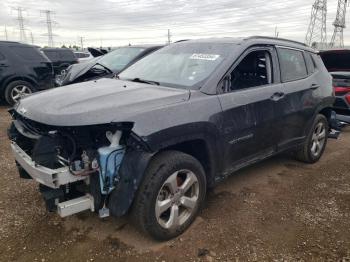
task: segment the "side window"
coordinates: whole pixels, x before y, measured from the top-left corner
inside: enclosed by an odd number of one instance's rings
[[[45,59],[40,52],[40,51],[35,48],[31,47],[23,46],[10,46],[11,51],[17,56],[25,60],[30,61],[43,62],[47,61]]]
[[[307,71],[305,61],[304,59],[303,52],[301,51],[290,49],[282,48],[278,48],[279,61],[280,65],[282,81],[285,82],[301,79],[307,77]]]
[[[315,71],[315,64],[313,59],[310,53],[309,52],[305,52],[305,58],[308,71],[309,75],[313,74]]]
[[[266,85],[272,83],[272,63],[270,52],[263,50],[258,51],[253,51],[244,57],[243,59],[225,80],[223,86],[223,92],[225,93],[237,90]]]

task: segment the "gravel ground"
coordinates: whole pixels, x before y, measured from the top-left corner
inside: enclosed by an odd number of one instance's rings
[[[339,140],[329,140],[325,154],[318,164],[308,165],[297,162],[286,156],[278,156],[236,173],[209,193],[205,207],[198,218],[188,231],[180,237],[171,241],[162,243],[156,242],[138,233],[132,225],[128,223],[128,218],[109,218],[101,220],[89,212],[63,219],[52,213],[47,213],[40,195],[37,190],[37,184],[32,181],[19,179],[6,135],[6,130],[10,120],[5,107],[0,107],[0,168],[1,172],[0,193],[0,261],[194,261],[350,261],[350,128],[345,129]]]

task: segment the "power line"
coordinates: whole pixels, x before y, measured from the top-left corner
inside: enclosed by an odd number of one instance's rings
[[[51,14],[53,14],[53,12],[49,10],[41,10],[41,13],[44,13],[46,16],[47,31],[48,37],[48,45],[49,47],[53,47],[54,46],[53,37],[52,26],[53,22],[51,18]]]
[[[330,44],[330,47],[344,47],[344,40],[343,33],[344,29],[346,26],[346,22],[345,20],[346,16],[347,0],[338,0],[338,6],[337,11],[336,18],[333,24],[334,26],[334,30]]]
[[[305,40],[305,43],[311,46],[315,43],[319,44],[318,48],[323,48],[327,46],[327,33],[326,29],[327,7],[327,0],[315,0],[315,1],[312,7],[311,16],[309,25]]]
[[[25,10],[21,7],[14,7],[13,9],[17,11],[17,17],[19,29],[20,35],[20,41],[22,42],[26,42],[26,38],[24,22],[23,13],[21,13]]]

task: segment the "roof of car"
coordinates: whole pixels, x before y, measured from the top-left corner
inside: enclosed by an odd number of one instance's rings
[[[233,37],[211,38],[202,39],[186,40],[181,40],[176,42],[187,42],[210,43],[218,43],[237,44],[242,44],[246,43],[250,45],[259,44],[271,44],[284,46],[301,49],[306,50],[312,52],[317,52],[316,50],[310,47],[303,43],[296,41],[287,39],[271,37],[261,36],[253,36],[249,37]]]

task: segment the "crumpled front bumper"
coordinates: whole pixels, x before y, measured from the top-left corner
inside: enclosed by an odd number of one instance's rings
[[[62,185],[65,185],[74,182],[87,179],[87,177],[77,176],[72,175],[69,170],[68,167],[64,167],[56,169],[52,169],[41,166],[36,164],[27,153],[20,148],[15,142],[11,142],[11,147],[16,160],[19,165],[35,180],[39,183],[54,189],[58,188]]]

